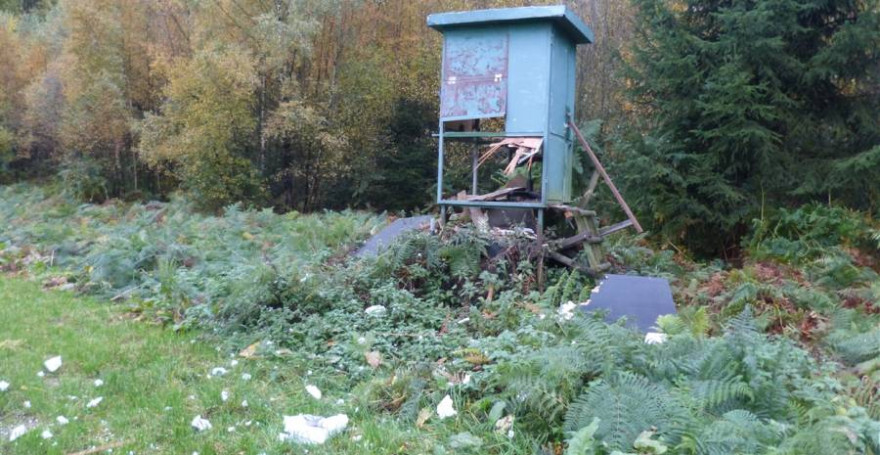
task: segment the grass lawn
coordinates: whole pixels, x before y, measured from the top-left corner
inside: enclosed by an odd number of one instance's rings
[[[309,372],[289,361],[239,358],[236,366],[231,355],[190,334],[184,334],[128,319],[120,310],[104,303],[63,292],[42,290],[37,283],[11,278],[0,278],[0,380],[12,384],[0,397],[0,455],[35,454],[105,453],[112,447],[113,453],[212,454],[350,453],[422,453],[432,447],[430,430],[400,427],[391,420],[358,408],[357,400],[346,394],[333,392],[332,377],[314,381],[325,393],[319,401],[304,392]],[[350,416],[349,430],[323,446],[303,447],[277,440],[283,426],[282,416],[303,413],[330,415],[342,412]],[[38,376],[47,358],[62,355],[63,365],[57,372]],[[214,428],[199,433],[190,426],[196,414],[208,419]],[[30,429],[25,435],[9,443],[9,431],[22,423]],[[208,377],[214,367],[225,367],[229,372],[221,377]],[[86,403],[100,396],[104,400],[90,409]],[[56,417],[65,416],[70,422],[61,426]],[[221,397],[223,389],[230,393],[225,403]],[[45,429],[53,434],[48,439],[41,438]],[[103,385],[95,386],[96,379],[103,380]],[[246,373],[252,376],[248,381],[241,376]]]

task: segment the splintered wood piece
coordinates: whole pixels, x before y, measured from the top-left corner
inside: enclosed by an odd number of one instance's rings
[[[587,210],[582,208],[563,204],[555,204],[548,206],[552,209],[588,217],[596,217],[596,212],[591,210]]]
[[[610,226],[605,227],[599,230],[599,235],[604,237],[613,233],[624,229],[632,225],[632,221],[628,219]]]
[[[474,225],[482,232],[486,232],[490,229],[488,217],[479,207],[468,207],[465,211],[470,217]],[[463,191],[457,194],[457,200],[467,200],[473,197],[468,195]]]
[[[468,207],[472,221],[479,231],[484,232],[488,232],[490,228],[489,224],[488,217],[484,212],[477,207]]]
[[[516,138],[507,138],[495,143],[490,144],[488,150],[482,154],[477,164],[477,168],[493,157],[500,149],[507,147],[514,147],[518,149],[522,148],[529,149],[536,151],[540,148],[544,138],[536,137],[518,137]]]

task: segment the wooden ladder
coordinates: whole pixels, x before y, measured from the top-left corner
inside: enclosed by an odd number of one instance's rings
[[[569,119],[568,126],[575,134],[579,142],[591,161],[594,167],[587,189],[583,195],[575,201],[575,205],[550,205],[551,209],[562,211],[566,217],[574,220],[577,232],[574,236],[549,242],[543,246],[546,257],[593,276],[597,276],[610,269],[610,264],[605,261],[605,254],[602,245],[606,236],[631,226],[635,228],[638,233],[642,233],[643,229],[586,140],[573,121]],[[627,216],[626,220],[600,229],[595,211],[587,209],[597,187],[600,177],[602,178]],[[583,245],[583,250],[587,259],[587,265],[578,264],[573,258],[563,253],[571,251],[578,245]]]

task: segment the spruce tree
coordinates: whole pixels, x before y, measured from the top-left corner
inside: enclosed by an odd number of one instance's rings
[[[752,219],[762,214],[765,207],[796,204],[810,200],[837,201],[862,209],[877,210],[880,205],[880,39],[880,9],[876,0],[633,0],[638,8],[637,37],[632,47],[630,95],[638,122],[627,137],[623,165],[632,197],[640,204],[644,218],[653,214],[654,228],[699,252],[713,252],[736,245]]]

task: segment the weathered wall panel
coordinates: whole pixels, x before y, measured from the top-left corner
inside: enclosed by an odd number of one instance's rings
[[[508,37],[506,30],[497,28],[488,30],[464,30],[447,33],[445,37],[441,97],[441,118],[448,119],[481,118],[504,116],[507,106],[508,62]]]

